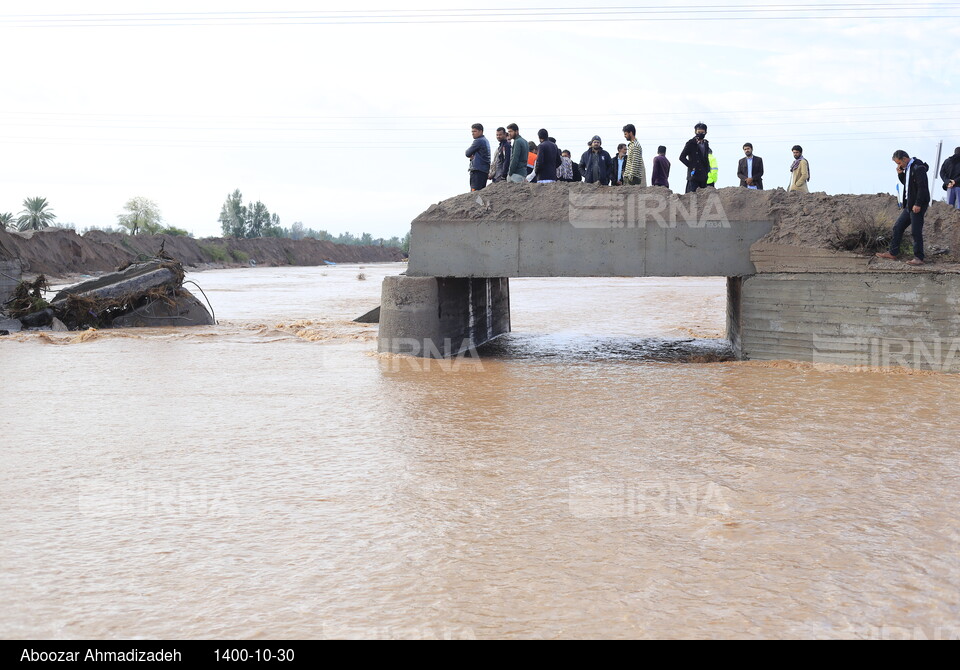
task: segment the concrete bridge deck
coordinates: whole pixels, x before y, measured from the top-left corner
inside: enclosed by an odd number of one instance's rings
[[[772,230],[773,219],[751,221],[729,218],[717,191],[711,188],[682,198],[664,189],[595,188],[585,192],[544,184],[541,192],[528,192],[529,208],[494,208],[498,194],[477,193],[468,209],[442,208],[428,210],[412,223],[408,276],[467,277],[714,276],[744,276],[756,271],[750,259],[750,247]]]
[[[583,227],[571,222],[503,222],[442,221],[414,223],[411,236],[411,249],[408,276],[475,277],[550,277],[739,276],[754,274],[756,269],[750,258],[750,247],[772,230],[773,221],[726,221],[722,226],[706,227],[679,222],[667,228],[656,224],[640,227],[600,229]]]

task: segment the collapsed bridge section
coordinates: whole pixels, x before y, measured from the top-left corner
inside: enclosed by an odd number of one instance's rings
[[[919,269],[875,258],[870,243],[881,243],[897,214],[896,200],[889,195],[835,196],[731,188],[707,189],[681,196],[659,187],[599,187],[595,185],[555,183],[551,184],[498,184],[432,205],[413,222],[407,275],[385,280],[378,350],[429,357],[451,356],[510,331],[509,277],[723,276],[728,278],[727,336],[740,359],[783,359],[863,365],[862,343],[865,337],[876,350],[878,337],[900,340],[910,332],[918,333],[920,353],[942,349],[945,339],[960,338],[960,255],[960,212],[935,202],[927,213],[928,248],[939,258],[936,264]],[[903,355],[896,364],[960,372],[960,350],[955,363]],[[917,279],[918,274],[952,276]]]

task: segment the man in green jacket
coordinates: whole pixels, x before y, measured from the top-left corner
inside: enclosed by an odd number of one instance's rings
[[[513,122],[507,126],[508,134],[513,143],[513,148],[507,173],[507,182],[522,183],[526,181],[527,171],[528,144],[526,140],[520,136],[518,125]]]

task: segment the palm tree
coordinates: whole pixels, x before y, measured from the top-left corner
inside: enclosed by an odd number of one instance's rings
[[[49,204],[45,198],[39,197],[25,199],[23,205],[25,209],[21,212],[17,222],[20,230],[28,230],[30,229],[39,230],[52,223],[56,216],[52,211],[47,209]]]
[[[14,218],[12,213],[6,212],[8,213],[0,213],[0,231],[8,227],[14,227]]]

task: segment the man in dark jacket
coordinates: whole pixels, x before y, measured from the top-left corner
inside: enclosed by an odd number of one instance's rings
[[[651,176],[651,185],[669,188],[669,176],[671,164],[666,157],[666,147],[662,145],[658,147],[658,155],[654,158]]]
[[[956,147],[953,155],[945,160],[940,171],[940,176],[943,182],[943,188],[948,192],[948,204],[960,209],[960,147]]]
[[[602,142],[600,136],[594,136],[591,141],[589,149],[582,155],[579,165],[580,170],[586,183],[599,183],[603,185],[610,185],[611,177],[615,175],[613,162],[608,152],[602,149]]]
[[[753,155],[753,146],[750,142],[743,144],[743,149],[745,157],[739,160],[737,176],[740,180],[740,186],[752,189],[762,190],[763,162],[761,157]]]
[[[503,127],[498,127],[496,133],[496,138],[498,142],[498,148],[494,155],[490,170],[488,174],[488,179],[495,183],[501,182],[506,180],[512,148],[510,141],[506,131]]]
[[[627,146],[624,142],[617,145],[617,154],[612,157],[614,175],[611,181],[611,185],[623,185],[623,174],[627,164]]]
[[[701,122],[695,125],[695,136],[686,142],[679,159],[688,169],[686,193],[695,191],[699,188],[706,188],[710,168],[708,154],[709,144],[705,137],[707,130],[707,125]]]
[[[466,157],[470,159],[470,165],[469,170],[471,191],[477,191],[482,189],[486,186],[491,160],[490,144],[483,134],[483,126],[479,123],[474,123],[471,130],[474,141],[466,151]]]
[[[557,171],[561,164],[561,156],[560,151],[554,142],[552,142],[546,129],[541,129],[537,132],[540,143],[537,148],[537,156],[534,168],[536,175],[536,183],[551,183],[556,181],[557,177]]]
[[[527,153],[528,142],[519,134],[518,124],[512,123],[507,126],[508,136],[512,141],[512,150],[508,166],[507,177],[507,181],[514,183],[521,183],[525,182],[527,174],[526,168],[528,151]]]
[[[898,198],[903,210],[895,223],[889,252],[876,253],[877,257],[894,260],[899,256],[903,236],[907,227],[911,227],[913,236],[914,258],[906,263],[915,266],[924,265],[924,249],[922,232],[924,223],[924,215],[930,203],[930,196],[928,182],[928,165],[917,158],[911,158],[904,150],[898,150],[892,155],[897,167],[898,178],[904,186],[900,191]]]

